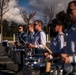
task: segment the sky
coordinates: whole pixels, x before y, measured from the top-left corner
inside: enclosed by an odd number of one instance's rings
[[[4,19],[8,20],[9,21],[13,21],[17,23],[25,24],[24,20],[23,19],[20,14],[20,10],[25,10],[27,13],[28,14],[35,12],[36,12],[36,16],[35,14],[34,19],[42,19],[43,12],[42,14],[42,12],[46,6],[54,5],[55,9],[55,14],[62,10],[65,10],[66,11],[67,6],[70,1],[73,1],[71,0],[10,0],[9,5],[8,3],[9,6],[8,7],[9,11],[4,15]]]

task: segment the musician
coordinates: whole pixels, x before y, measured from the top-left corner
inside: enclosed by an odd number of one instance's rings
[[[18,32],[18,37],[17,41],[18,39],[18,44],[16,45],[21,46],[25,46],[26,38],[27,38],[25,32],[23,30],[23,25],[19,25],[18,28],[19,34]]]
[[[32,43],[33,45],[34,39],[34,33],[35,35],[34,29],[34,25],[33,24],[29,24],[28,26],[28,30],[27,41],[28,43]]]
[[[46,45],[46,36],[43,30],[42,31],[42,26],[43,24],[41,20],[36,20],[34,23],[35,32],[34,39],[34,44],[30,43],[29,46],[31,48],[35,48],[36,50],[36,54],[40,54],[43,53],[44,49],[45,49],[43,45],[40,43],[44,43],[42,44]]]
[[[56,34],[56,36],[55,37],[51,39],[50,46],[50,48],[53,53],[53,55],[57,54],[58,56],[58,52],[60,54],[61,53],[64,46],[64,36],[63,29],[63,25],[62,21],[58,20],[57,19],[54,27],[54,30]],[[54,56],[47,54],[49,53],[44,53],[45,57],[48,58],[52,59],[53,57]]]
[[[27,38],[25,32],[23,30],[23,25],[19,25],[18,28],[19,33],[18,34],[18,39],[17,48],[19,48],[19,49],[24,47],[25,45],[25,43]],[[21,63],[18,64],[19,68],[17,71],[18,73],[21,69],[22,71],[23,63],[23,57],[25,53],[22,51],[20,51],[20,53]]]
[[[68,4],[67,13],[69,18],[71,22],[71,25],[65,34],[67,35],[65,36],[66,40],[65,42],[66,42],[65,50],[64,48],[65,52],[64,54],[61,54],[61,58],[62,60],[65,64],[65,65],[69,64],[71,65],[67,67],[71,70],[68,72],[72,72],[68,75],[76,75],[76,54],[75,56],[76,52],[76,1],[72,1]],[[66,69],[67,69],[67,68],[66,67]]]
[[[65,63],[76,63],[76,55],[74,55],[70,56],[69,54],[76,54],[76,1],[71,1],[68,5],[67,11],[68,17],[69,17],[71,22],[72,22],[72,24],[69,30],[67,31],[66,36],[66,41],[67,45],[66,46],[66,50],[67,52],[65,53],[69,53],[67,54],[62,54],[62,59],[64,62]]]
[[[70,64],[71,62],[72,74],[69,75],[76,75],[76,1],[72,1],[68,4],[67,13],[69,18],[72,24],[71,23],[71,27],[67,30],[66,35],[66,41],[65,54],[61,54],[61,58],[64,63],[66,64]]]

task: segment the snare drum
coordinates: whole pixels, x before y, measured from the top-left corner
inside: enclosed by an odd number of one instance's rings
[[[35,57],[28,57],[24,59],[24,64],[23,71],[23,75],[43,75],[43,74],[45,71],[45,62],[42,62],[42,61],[41,57],[40,59]]]
[[[10,46],[6,49],[8,49],[7,53],[10,58],[11,56],[11,55],[13,48],[14,47]]]
[[[27,57],[25,58],[24,59],[24,65],[29,65],[29,63],[33,63],[38,61],[38,59],[34,57]]]
[[[8,47],[8,40],[3,40],[2,43],[3,47]]]
[[[28,57],[29,55],[29,57],[34,55],[35,53],[35,49],[30,48],[26,48],[25,51],[26,56]]]
[[[45,62],[42,62],[42,59],[41,59],[34,57],[28,57],[24,59],[24,64],[23,71],[23,75],[43,75],[44,72],[45,74]]]
[[[57,65],[53,63],[51,64],[50,75],[63,75],[63,69],[58,69],[58,65]]]
[[[12,61],[13,59],[14,63],[19,64],[23,61],[24,56],[20,54],[22,53],[20,52],[22,52],[26,49],[19,49],[13,48],[12,53]]]

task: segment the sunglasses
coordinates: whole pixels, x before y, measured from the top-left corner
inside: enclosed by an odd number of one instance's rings
[[[34,26],[38,25],[39,24],[34,24]]]
[[[29,26],[28,28],[30,28]]]
[[[22,28],[17,28],[20,29]]]
[[[69,12],[73,11],[71,10],[76,10],[76,8],[74,9],[68,9]]]

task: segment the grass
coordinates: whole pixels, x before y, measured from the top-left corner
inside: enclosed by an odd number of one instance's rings
[[[3,37],[3,40],[9,40],[9,41],[14,39],[12,38],[14,37]]]

